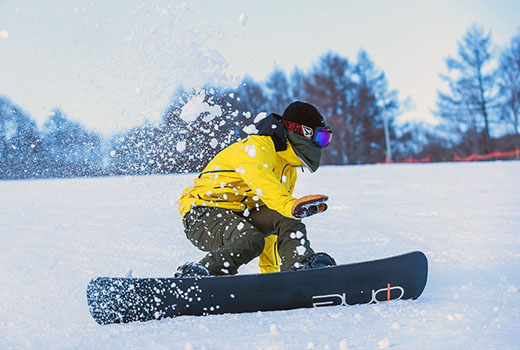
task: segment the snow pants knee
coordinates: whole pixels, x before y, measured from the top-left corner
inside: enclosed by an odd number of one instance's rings
[[[281,257],[281,271],[287,271],[300,263],[313,252],[307,239],[305,225],[299,220],[288,218],[262,205],[262,207],[251,211],[247,217],[243,214],[224,209],[212,207],[194,207],[184,217],[183,221],[187,238],[198,248],[209,253],[199,262],[207,267],[212,275],[219,275],[236,274],[240,266],[249,262],[262,253],[265,243],[265,237],[274,234],[278,235],[276,247]]]

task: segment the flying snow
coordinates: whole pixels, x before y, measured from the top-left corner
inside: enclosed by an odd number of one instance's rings
[[[254,123],[258,123],[259,122],[267,117],[267,113],[265,112],[260,112],[262,113],[258,113],[254,120]]]
[[[183,107],[180,114],[180,118],[189,123],[195,121],[200,115],[204,115],[203,120],[204,122],[208,122],[212,120],[216,117],[221,116],[223,112],[220,106],[216,105],[211,105],[207,102],[204,101],[206,95],[204,89],[196,95],[191,98]]]
[[[254,124],[249,124],[251,125],[246,126],[242,129],[245,133],[249,135],[253,134],[257,134],[258,132],[258,130]]]
[[[183,152],[186,148],[186,141],[179,141],[176,146],[176,150],[179,152]]]
[[[248,17],[245,13],[241,13],[239,16],[238,22],[242,25],[246,25],[248,21]]]
[[[7,39],[9,36],[9,34],[7,30],[1,30],[0,33],[0,38]]]
[[[257,145],[246,145],[245,147],[245,151],[251,158],[255,158],[257,153],[256,146]]]
[[[390,342],[388,338],[385,338],[381,340],[377,343],[379,348],[388,348],[390,346]]]
[[[305,254],[306,248],[303,246],[298,246],[297,248],[296,246],[297,253],[301,256],[303,256]]]

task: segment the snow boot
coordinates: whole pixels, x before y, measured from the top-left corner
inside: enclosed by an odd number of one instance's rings
[[[319,268],[322,267],[332,266],[337,265],[335,261],[331,256],[326,253],[320,252],[321,253],[316,253],[312,254],[305,259],[302,263],[302,268],[305,269]]]
[[[210,273],[206,267],[199,263],[195,262],[188,262],[178,267],[177,271],[174,276],[174,277],[178,278],[185,277],[197,277],[210,276]]]

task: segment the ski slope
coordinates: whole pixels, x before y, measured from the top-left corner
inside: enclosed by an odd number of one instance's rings
[[[424,294],[416,301],[396,301],[383,304],[199,317],[185,317],[135,324],[98,326],[89,315],[85,293],[87,282],[98,275],[123,276],[131,271],[134,277],[171,276],[178,264],[201,258],[202,254],[184,236],[176,201],[183,189],[190,184],[194,174],[182,175],[0,182],[0,349],[379,349],[520,349],[520,180],[520,161],[507,162],[323,167],[315,174],[300,173],[295,194],[325,193],[330,196],[330,209],[325,213],[306,219],[310,239],[315,250],[328,252],[340,263],[368,260],[420,249],[429,257],[429,278]],[[241,269],[241,273],[257,272],[258,268],[255,261]]]

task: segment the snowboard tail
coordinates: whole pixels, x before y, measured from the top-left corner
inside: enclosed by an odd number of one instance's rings
[[[91,280],[87,288],[87,300],[90,312],[95,321],[100,324],[122,323],[153,320],[184,315],[200,315],[284,310],[339,305],[345,306],[403,299],[417,299],[425,288],[427,277],[427,259],[423,253],[417,251],[401,255],[378,260],[320,268],[287,272],[243,275],[177,278],[137,278],[101,277]]]

